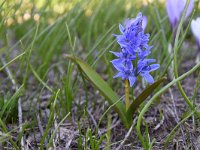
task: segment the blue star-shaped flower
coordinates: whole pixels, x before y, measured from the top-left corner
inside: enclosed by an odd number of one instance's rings
[[[144,34],[144,30],[142,27],[142,13],[138,13],[137,17],[133,19],[127,19],[124,26],[123,27],[120,23],[119,28],[121,34],[119,35],[114,34],[115,37],[117,42],[120,46],[122,50],[121,52],[117,52],[109,51],[112,53],[118,58],[111,61],[113,65],[118,71],[117,75],[114,76],[114,78],[121,77],[123,81],[124,79],[129,80],[129,81],[131,88],[134,84],[137,78],[137,76],[141,76],[142,77],[149,83],[153,83],[154,81],[153,77],[150,74],[150,72],[155,70],[159,68],[159,64],[151,64],[155,62],[155,59],[146,59],[146,57],[152,52],[150,51],[152,47],[148,45],[149,39],[150,34]]]

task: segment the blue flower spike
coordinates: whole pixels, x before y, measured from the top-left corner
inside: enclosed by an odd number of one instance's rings
[[[135,83],[138,76],[140,76],[144,78],[148,83],[152,84],[154,81],[153,77],[150,74],[151,71],[157,70],[160,66],[159,64],[152,64],[157,60],[153,59],[147,59],[147,56],[151,53],[150,49],[153,47],[148,45],[150,35],[144,33],[144,28],[142,25],[143,17],[141,11],[136,17],[136,18],[131,19],[127,19],[124,24],[124,26],[120,24],[119,25],[119,29],[121,33],[122,34],[118,35],[114,34],[115,37],[117,42],[121,48],[121,52],[117,52],[109,51],[113,54],[117,57],[117,58],[111,61],[111,62],[118,72],[114,77],[114,78],[118,78],[119,77],[123,79],[121,80],[125,80],[125,89],[126,101],[125,99],[126,105],[127,110],[129,106],[129,86],[132,87]]]

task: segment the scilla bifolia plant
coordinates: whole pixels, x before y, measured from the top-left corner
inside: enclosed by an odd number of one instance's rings
[[[133,118],[132,116],[142,102],[152,93],[154,89],[160,85],[166,78],[162,78],[154,83],[154,79],[150,74],[150,72],[155,70],[159,68],[159,64],[151,64],[155,62],[155,59],[148,59],[147,56],[151,53],[150,50],[153,47],[148,45],[149,38],[149,34],[144,34],[144,25],[142,28],[142,15],[143,14],[139,13],[136,18],[125,21],[125,27],[119,25],[122,35],[115,35],[118,43],[121,47],[122,51],[120,52],[111,52],[119,58],[112,61],[112,62],[115,67],[119,72],[115,77],[120,77],[124,80],[126,89],[126,104],[125,106],[118,96],[106,82],[85,62],[74,55],[65,55],[65,57],[71,60],[77,64],[79,69],[86,77],[91,84],[100,91],[100,92],[105,98],[109,102],[110,106],[109,109],[114,107],[126,128],[128,128],[132,125]],[[147,87],[143,92],[130,103],[129,100],[129,86],[133,86],[138,76],[143,77],[147,82],[152,84]],[[99,124],[102,119],[104,115],[100,118]]]
[[[122,51],[120,52],[115,52],[111,51],[114,55],[118,57],[118,58],[111,61],[113,65],[118,71],[117,75],[114,76],[114,78],[121,77],[123,81],[124,79],[125,85],[125,96],[126,110],[128,110],[130,104],[129,99],[129,87],[132,87],[136,81],[137,77],[140,76],[144,78],[148,83],[153,83],[154,81],[153,77],[150,74],[150,72],[155,70],[159,68],[159,64],[152,64],[157,60],[153,59],[147,59],[147,56],[152,52],[150,51],[152,47],[148,45],[149,39],[149,34],[145,34],[142,25],[142,19],[143,21],[142,13],[138,13],[137,17],[133,19],[127,19],[125,22],[125,27],[123,27],[120,23],[119,27],[121,34],[122,35],[113,35],[116,36],[117,41],[120,46]]]

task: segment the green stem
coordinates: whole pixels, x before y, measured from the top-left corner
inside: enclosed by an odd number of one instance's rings
[[[139,115],[136,128],[137,134],[144,148],[146,146],[142,134],[140,130],[140,126],[141,126],[142,119],[145,113],[154,101],[163,93],[170,87],[181,80],[182,80],[189,75],[195,71],[200,68],[200,63],[199,63],[190,70],[179,77],[175,79],[169,83],[156,93],[148,102],[142,110]],[[197,112],[196,113],[200,114],[196,111],[196,110],[197,109],[193,109]]]
[[[127,111],[130,105],[129,94],[130,87],[129,82],[126,78],[125,81],[125,99],[126,111]]]
[[[179,24],[177,32],[175,39],[174,48],[174,73],[176,80],[178,77],[178,70],[177,55],[179,47],[178,45],[179,41],[179,37],[181,29],[184,19],[187,9],[189,5],[190,0],[187,0],[186,6],[184,10],[183,15],[181,18],[180,24]],[[180,92],[187,104],[190,108],[191,110],[195,111],[195,115],[196,113],[200,119],[200,115],[194,108],[194,106],[191,101],[187,96],[179,80],[177,83],[177,87],[178,86]]]

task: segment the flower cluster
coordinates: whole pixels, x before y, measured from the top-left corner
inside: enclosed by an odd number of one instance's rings
[[[153,77],[150,74],[150,72],[155,70],[159,68],[159,64],[151,64],[156,61],[154,60],[156,59],[147,59],[146,57],[151,53],[150,50],[153,47],[148,45],[149,37],[150,35],[144,33],[144,29],[142,27],[142,13],[138,13],[137,17],[133,19],[127,19],[125,22],[125,27],[120,24],[119,23],[119,27],[121,34],[122,35],[113,35],[115,36],[117,41],[120,46],[122,51],[120,52],[115,52],[111,51],[114,55],[118,57],[118,58],[111,61],[115,68],[119,71],[117,75],[114,76],[114,78],[121,77],[123,81],[124,79],[129,80],[129,81],[131,88],[134,84],[138,75],[139,76],[143,77],[148,83],[153,83],[154,81]]]

